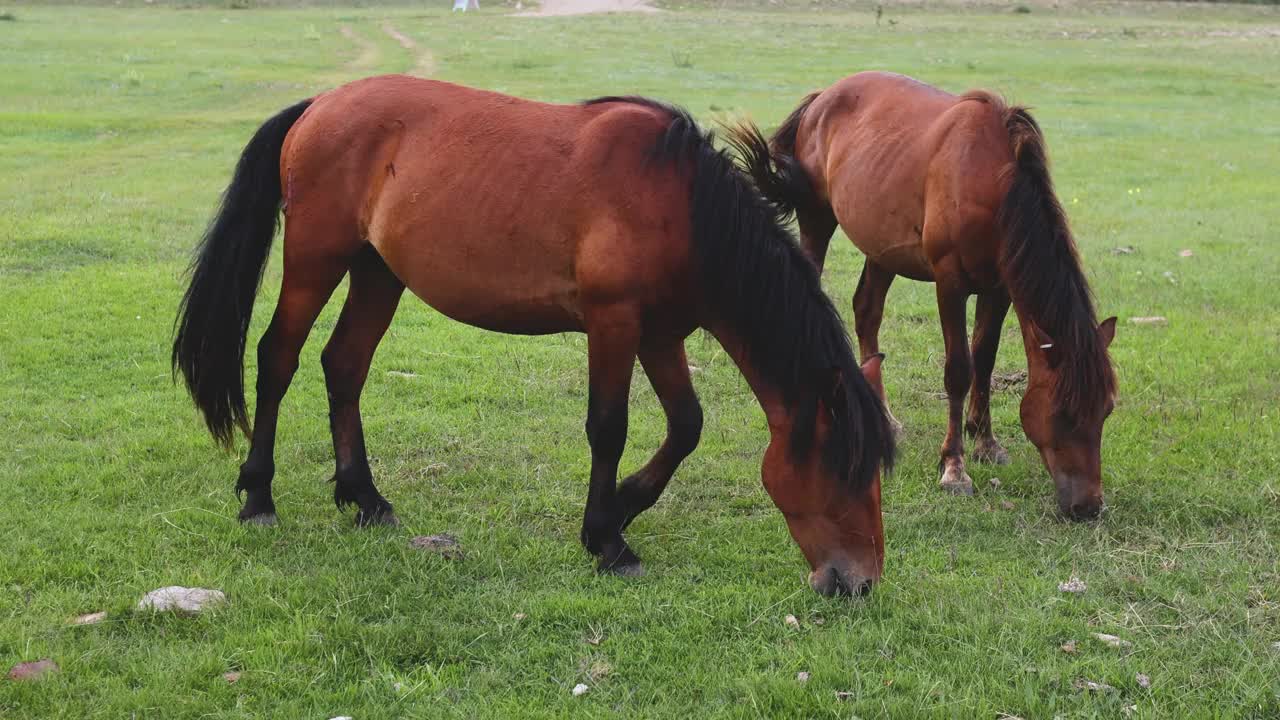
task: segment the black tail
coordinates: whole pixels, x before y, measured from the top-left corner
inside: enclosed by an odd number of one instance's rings
[[[1004,236],[1000,262],[1001,276],[1017,309],[1033,320],[1056,343],[1070,350],[1072,360],[1062,364],[1055,391],[1056,405],[1073,416],[1079,416],[1089,403],[1109,396],[1116,383],[1105,348],[1096,333],[1097,321],[1092,297],[1065,213],[1055,195],[1043,135],[1036,121],[1025,108],[1005,105],[995,96],[985,95],[1003,114],[1015,160],[1012,169],[1012,180],[997,217]]]
[[[236,426],[248,435],[249,423],[244,399],[243,362],[247,334],[256,294],[278,224],[282,192],[280,184],[280,152],[287,133],[311,103],[308,99],[282,111],[262,125],[244,149],[218,211],[206,231],[190,269],[191,282],[179,306],[171,361],[175,376],[180,371],[213,436],[221,444],[230,448]]]
[[[799,126],[807,110],[820,93],[815,92],[807,96],[774,133],[772,140],[767,140],[757,126],[747,120],[727,128],[727,141],[735,150],[742,166],[752,178],[760,191],[777,209],[781,218],[785,220],[797,212],[820,206],[822,201],[816,196],[811,179],[794,155]]]
[[[714,147],[712,134],[703,132],[685,111],[641,98],[608,98],[600,101],[628,101],[663,109],[673,118],[654,151],[657,157],[692,169],[692,239],[708,309],[718,322],[742,340],[753,366],[797,409],[791,449],[801,455],[813,447],[819,399],[831,412],[832,426],[823,453],[825,460],[855,489],[867,488],[880,464],[891,470],[895,452],[894,439],[883,403],[861,373],[841,318],[821,286],[817,271],[779,219],[777,209],[761,196],[728,155]]]

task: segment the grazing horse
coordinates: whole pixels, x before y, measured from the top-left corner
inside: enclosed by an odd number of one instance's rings
[[[1095,518],[1103,508],[1100,453],[1103,423],[1114,407],[1116,382],[1107,351],[1115,332],[1115,317],[1097,323],[1091,295],[1063,209],[1054,195],[1042,132],[1028,111],[981,90],[956,96],[897,74],[865,71],[807,97],[768,141],[748,122],[732,130],[730,139],[761,191],[787,215],[795,213],[804,247],[820,268],[837,224],[867,258],[853,300],[856,332],[863,356],[879,352],[878,334],[889,285],[897,275],[935,283],[945,345],[945,386],[949,403],[948,430],[941,451],[941,487],[969,495],[973,486],[964,466],[964,430],[977,439],[974,454],[979,461],[1007,463],[1008,455],[993,436],[989,408],[991,377],[1006,311],[1012,302],[1020,323],[1030,375],[1021,407],[1022,425],[1054,480],[1060,512],[1073,519]],[[966,343],[966,303],[972,294],[978,295],[973,348]],[[967,420],[962,427],[964,398],[972,386]]]
[[[201,245],[179,313],[172,359],[215,438],[230,449],[237,426],[252,439],[235,488],[247,494],[239,519],[268,525],[277,519],[271,489],[277,415],[309,330],[341,278],[350,276],[348,297],[322,356],[336,461],[334,500],[340,507],[355,504],[357,524],[396,523],[392,507],[376,488],[367,459],[358,402],[374,354],[406,287],[432,307],[459,322],[504,333],[532,335],[576,331],[587,334],[589,395],[585,426],[592,469],[580,539],[604,571],[627,575],[643,570],[621,532],[636,516],[656,502],[679,464],[698,444],[703,418],[690,378],[683,340],[699,326],[713,334],[740,369],[765,412],[771,437],[762,462],[762,481],[812,568],[811,587],[825,594],[866,592],[881,575],[883,559],[878,470],[893,459],[892,429],[881,399],[861,373],[845,329],[809,260],[753,184],[684,111],[642,98],[609,97],[571,105],[544,104],[446,83],[396,75],[359,80],[293,106],[265,122],[249,142]],[[662,404],[668,436],[649,462],[617,486],[617,469],[626,442],[629,388],[637,357]],[[255,295],[283,206],[283,282],[274,315],[258,346],[257,404],[252,431],[244,400],[243,355]]]

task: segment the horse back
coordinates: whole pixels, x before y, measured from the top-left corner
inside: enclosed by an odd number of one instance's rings
[[[636,296],[638,283],[659,284],[667,265],[680,256],[677,229],[688,220],[687,190],[659,169],[646,167],[646,157],[669,120],[653,109],[626,104],[550,105],[446,83],[401,76],[384,76],[351,83],[319,97],[286,140],[281,169],[289,217],[302,213],[318,214],[346,229],[357,242],[371,243],[405,285],[432,306],[459,321],[502,332],[539,333],[581,329],[584,302],[596,302],[598,295]]]
[[[815,190],[827,200],[844,230],[863,252],[897,274],[924,280],[935,280],[939,264],[952,265],[979,286],[997,282],[994,269],[998,240],[996,216],[1008,188],[1007,170],[1013,161],[1001,102],[996,96],[981,92],[957,96],[901,75],[869,71],[851,76],[826,89],[811,105],[797,135],[796,156],[814,179]]]

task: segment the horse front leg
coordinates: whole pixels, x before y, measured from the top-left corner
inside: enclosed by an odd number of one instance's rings
[[[598,570],[625,576],[641,575],[643,571],[641,562],[623,540],[621,532],[625,520],[616,487],[618,465],[626,443],[629,389],[640,338],[639,315],[627,306],[591,310],[586,317],[589,365],[589,406],[585,428],[591,451],[590,483],[580,538],[585,548],[598,559]]]
[[[972,356],[974,368],[973,384],[969,400],[969,408],[966,431],[976,442],[971,456],[979,462],[999,464],[1006,464],[1009,460],[1007,452],[994,437],[990,413],[991,380],[999,344],[1002,326],[1011,300],[1003,288],[979,295],[976,306],[975,327],[972,345]]]
[[[973,495],[973,482],[965,471],[964,454],[963,416],[965,397],[972,381],[972,365],[967,338],[967,321],[966,314],[968,292],[946,288],[940,280],[936,286],[938,304],[945,345],[945,360],[944,383],[948,398],[949,413],[947,434],[942,446],[940,464],[942,472],[939,485],[942,489],[955,494]]]
[[[624,529],[642,512],[655,504],[680,464],[698,446],[703,422],[702,409],[692,385],[687,358],[682,342],[655,348],[642,348],[639,353],[639,359],[663,408],[667,423],[666,437],[654,456],[638,471],[624,480],[618,488],[618,500],[622,515]]]

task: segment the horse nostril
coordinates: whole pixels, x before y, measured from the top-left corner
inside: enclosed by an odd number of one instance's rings
[[[847,578],[839,573],[835,568],[830,569],[833,589],[832,594],[838,596],[865,597],[871,591],[871,583],[868,579],[856,576]]]
[[[1089,501],[1082,503],[1073,503],[1070,507],[1067,514],[1070,519],[1079,521],[1096,519],[1100,514],[1102,507],[1102,502]]]

